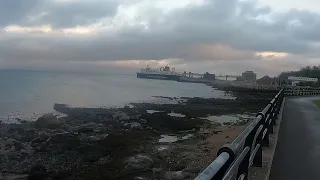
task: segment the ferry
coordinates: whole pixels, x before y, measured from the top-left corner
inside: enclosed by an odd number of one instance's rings
[[[182,74],[175,72],[175,70],[173,67],[172,71],[169,66],[162,67],[158,69],[153,69],[148,66],[146,67],[148,68],[143,69],[142,68],[140,72],[137,72],[137,78],[152,79],[169,80],[179,81],[182,76]]]

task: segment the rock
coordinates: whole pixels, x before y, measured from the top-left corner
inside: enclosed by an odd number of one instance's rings
[[[111,161],[111,160],[110,156],[106,156],[108,157],[101,157],[98,162],[98,164],[102,165],[105,164],[106,164]]]
[[[67,132],[58,132],[60,133],[52,134],[51,136],[53,141],[58,142],[64,142],[64,139],[66,139],[70,137],[74,137],[73,136],[71,133]]]
[[[29,142],[36,138],[38,135],[37,130],[33,128],[31,129],[25,129],[19,134],[21,134],[20,141]]]
[[[17,121],[22,124],[24,123],[28,123],[27,122],[26,120],[19,119],[21,118],[16,118]]]
[[[131,119],[139,120],[141,118],[141,114],[139,114],[132,116]]]
[[[183,172],[196,174],[200,173],[203,169],[200,167],[188,167],[182,170]]]
[[[25,156],[25,153],[19,152],[20,151],[10,150],[12,151],[7,151],[6,154],[5,154],[9,161],[11,161],[15,160],[20,161],[21,157]]]
[[[90,136],[87,138],[89,142],[93,142],[100,141],[100,138],[96,136]]]
[[[126,127],[130,127],[132,129],[142,129],[142,128],[141,124],[136,122],[131,122],[133,123],[125,123],[124,126]]]
[[[74,147],[78,146],[79,142],[78,137],[70,133],[66,132],[62,133],[59,133],[52,135],[50,139],[50,143],[56,144],[60,144],[66,147]]]
[[[20,143],[22,142],[15,142],[14,145],[16,151],[19,151],[24,148],[22,144]]]
[[[104,140],[105,138],[109,136],[109,134],[101,134],[97,136],[100,140]]]
[[[138,176],[133,179],[135,180],[148,180],[149,178]]]
[[[53,129],[60,128],[62,125],[61,121],[58,119],[52,114],[46,114],[37,119],[37,121],[35,123],[36,128],[42,128]]]
[[[213,134],[218,134],[222,131],[213,131]]]
[[[145,171],[151,169],[154,164],[154,162],[150,157],[146,155],[139,154],[134,156],[133,156],[128,159],[126,163],[127,163],[126,167],[124,168],[136,171]]]
[[[101,130],[99,129],[94,129],[93,132],[95,133],[99,133],[97,134],[101,133]]]
[[[50,136],[49,135],[45,133],[41,133],[38,137],[34,138],[31,142],[32,146],[34,144],[45,142]]]
[[[12,174],[0,173],[0,180],[25,180],[29,177],[28,176],[27,174],[20,174],[22,175],[18,174]]]
[[[81,127],[76,131],[79,133],[89,133],[94,131],[94,128],[92,127]]]
[[[73,131],[75,131],[79,133],[89,133],[94,132],[100,130],[99,128],[103,127],[102,126],[101,124],[94,123],[90,122],[92,123],[81,124],[83,125],[73,128]]]
[[[40,165],[36,165],[32,167],[28,176],[28,180],[44,180],[47,176],[48,178],[47,170],[45,169],[46,168]]]
[[[107,137],[108,137],[108,134],[103,134],[95,136],[91,136],[85,137],[87,136],[83,135],[79,137],[80,141],[85,142],[95,142],[103,140]]]
[[[18,142],[18,141],[12,138],[9,138],[3,142],[4,145],[11,146]]]
[[[189,173],[181,171],[167,171],[166,173],[165,171],[164,179],[169,180],[182,180],[187,179],[193,176]]]
[[[164,170],[161,168],[153,168],[152,170],[153,174],[162,172]]]
[[[41,143],[37,143],[33,145],[32,145],[37,152],[42,152],[61,153],[66,153],[66,151],[71,150],[77,149],[80,144],[80,142],[77,136],[76,136],[71,133],[65,132],[66,133],[61,133],[51,134],[51,136],[45,141]]]
[[[23,145],[23,148],[19,151],[23,154],[30,155],[32,154],[34,150],[30,144],[29,143],[25,143],[21,145]]]
[[[118,111],[114,113],[112,117],[114,119],[112,120],[121,121],[125,121],[130,119],[130,118],[126,113],[119,111]]]

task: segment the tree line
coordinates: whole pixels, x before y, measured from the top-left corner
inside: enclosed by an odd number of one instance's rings
[[[297,71],[293,71],[283,72],[278,77],[282,83],[286,84],[287,82],[288,77],[291,76],[303,77],[318,78],[320,81],[320,65],[318,66],[308,66],[304,67]],[[319,86],[320,84],[319,80],[318,83],[302,83],[306,85],[311,85],[311,86],[315,85]]]

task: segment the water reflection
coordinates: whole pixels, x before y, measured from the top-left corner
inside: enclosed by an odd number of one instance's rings
[[[150,80],[144,79],[137,79],[135,74],[127,74],[105,73],[106,74],[71,73],[34,71],[0,70],[0,116],[15,113],[23,114],[26,113],[32,113],[53,112],[53,103],[67,104],[76,107],[114,107],[123,106],[131,102],[151,102],[155,100],[152,96],[181,97],[224,97],[224,92],[214,90],[210,87],[203,84],[199,84],[181,83],[173,81]]]

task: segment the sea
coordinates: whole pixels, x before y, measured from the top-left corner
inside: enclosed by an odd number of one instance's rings
[[[172,81],[143,79],[137,79],[135,72],[114,72],[92,73],[60,72],[27,70],[0,70],[0,120],[4,123],[15,123],[18,118],[29,121],[33,121],[45,113],[51,113],[59,115],[53,108],[54,103],[66,104],[73,107],[122,107],[134,102],[146,102],[163,103],[161,98],[154,96],[177,97],[203,97],[207,98],[211,97],[220,98],[227,97],[223,91],[214,90],[213,88],[203,84],[184,83]]]

